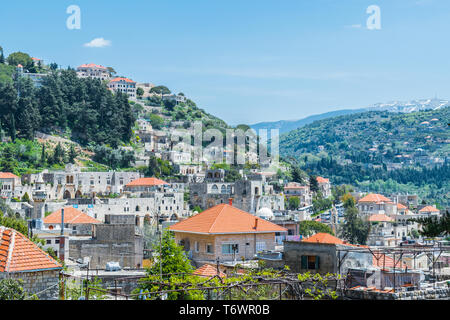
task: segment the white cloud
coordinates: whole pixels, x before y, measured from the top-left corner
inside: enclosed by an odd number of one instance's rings
[[[103,38],[96,38],[89,42],[84,44],[85,47],[89,47],[100,48],[104,47],[111,46],[111,42],[110,40],[106,40]]]

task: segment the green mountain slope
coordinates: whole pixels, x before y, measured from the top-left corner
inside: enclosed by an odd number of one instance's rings
[[[417,192],[425,199],[436,200],[443,205],[450,204],[450,130],[448,124],[450,120],[450,106],[436,111],[425,111],[403,114],[384,112],[367,112],[321,120],[281,136],[280,141],[280,153],[285,159],[290,159],[304,170],[329,177],[335,184],[346,183],[356,185],[365,190],[384,192]]]

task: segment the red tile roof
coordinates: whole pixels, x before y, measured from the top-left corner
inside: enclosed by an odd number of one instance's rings
[[[91,63],[89,64],[84,64],[78,67],[79,68],[93,68],[104,69],[106,70],[107,68],[103,66]]]
[[[101,223],[99,220],[95,219],[84,213],[72,207],[64,207],[64,223],[71,224],[96,224]],[[43,220],[44,224],[61,224],[61,208],[48,216]]]
[[[288,230],[268,221],[255,216],[249,213],[236,208],[227,204],[220,204],[204,211],[183,221],[176,223],[168,228],[173,231],[192,233],[215,234],[229,234],[252,233],[261,233],[284,232]]]
[[[127,78],[123,78],[119,77],[116,78],[111,80],[110,82],[122,82],[120,81],[131,83],[137,83]]]
[[[126,185],[127,187],[132,186],[153,186],[164,185],[168,185],[170,184],[162,180],[155,178],[140,178],[133,181]]]
[[[329,183],[329,179],[328,179],[318,176],[316,179],[318,183]]]
[[[391,257],[385,254],[374,252],[373,255],[373,266],[382,268],[384,267],[389,268],[393,268],[394,266],[394,259]],[[403,263],[399,257],[396,257],[396,263],[395,268],[398,269],[405,269],[407,266]]]
[[[308,238],[303,240],[303,242],[317,243],[328,244],[344,244],[346,243],[342,240],[327,233],[318,233]]]
[[[0,172],[0,179],[14,179],[19,178],[19,177],[13,174],[14,173],[6,172]]]
[[[221,278],[226,276],[224,273],[220,272],[218,273],[217,271],[217,267],[214,266],[210,264],[204,264],[203,266],[195,270],[193,273],[195,275],[206,277],[211,277],[216,276],[219,274]]]
[[[16,230],[0,226],[0,272],[18,272],[35,271],[51,269],[62,269],[62,265],[50,256],[29,239]]]
[[[368,220],[371,222],[393,222],[394,220],[393,218],[386,216],[388,215],[382,214],[373,214],[375,215],[371,215]]]
[[[419,210],[419,212],[439,212],[441,211],[436,208],[432,206],[427,206]]]
[[[397,208],[401,210],[406,209],[408,208],[404,205],[400,203],[398,203],[397,206]]]
[[[359,200],[358,202],[374,202],[378,203],[385,202],[391,202],[391,200],[380,194],[368,194],[368,195]]]

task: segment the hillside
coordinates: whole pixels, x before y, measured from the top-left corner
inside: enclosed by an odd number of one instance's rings
[[[279,129],[280,135],[302,127],[315,121],[344,115],[364,112],[369,111],[383,111],[403,113],[431,110],[438,110],[450,106],[450,101],[435,98],[433,99],[422,99],[406,101],[395,101],[391,102],[374,104],[373,106],[355,109],[350,109],[338,110],[316,115],[311,116],[298,120],[284,120],[272,122],[262,122],[250,126],[255,130],[264,129],[270,130],[271,129]]]
[[[448,162],[450,155],[450,134],[448,126],[450,119],[450,106],[431,111],[421,111],[410,113],[391,113],[386,111],[366,112],[321,120],[281,136],[280,141],[280,155],[297,163],[302,169],[330,177],[333,183],[346,183],[358,185],[362,188],[381,191],[385,190],[411,192],[421,192],[424,197],[436,196],[443,203],[450,203],[450,167]]]
[[[339,110],[325,113],[311,116],[298,120],[284,120],[273,122],[263,122],[251,125],[250,127],[256,131],[257,133],[259,129],[265,129],[269,130],[274,129],[278,129],[280,134],[283,134],[314,122],[315,121],[334,117],[342,115],[357,113],[363,111],[360,109],[351,110],[347,109],[345,110]]]

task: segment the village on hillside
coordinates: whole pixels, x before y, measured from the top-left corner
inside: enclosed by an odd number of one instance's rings
[[[416,194],[395,193],[383,194],[331,183],[329,178],[310,174],[306,176],[276,159],[260,159],[260,153],[244,149],[245,165],[235,169],[212,160],[225,158],[235,151],[220,146],[204,149],[200,156],[192,146],[179,139],[181,129],[192,133],[184,120],[177,121],[162,111],[161,102],[176,107],[190,102],[184,94],[173,94],[164,87],[146,83],[138,83],[126,77],[115,77],[112,69],[88,62],[76,68],[77,77],[95,79],[105,83],[110,92],[127,95],[131,105],[142,109],[133,131],[136,145],[118,147],[126,152],[132,152],[131,170],[99,170],[84,166],[80,158],[96,154],[68,139],[36,131],[35,138],[45,143],[76,146],[75,160],[58,169],[47,168],[35,173],[0,172],[0,191],[3,215],[0,225],[0,278],[22,279],[25,291],[39,299],[171,299],[170,281],[164,277],[167,270],[210,281],[226,292],[202,289],[198,281],[177,289],[191,299],[189,290],[197,289],[198,299],[228,299],[233,295],[214,281],[228,279],[230,287],[240,277],[251,275],[266,268],[277,274],[260,285],[275,287],[270,298],[289,299],[314,299],[314,294],[307,295],[309,277],[299,292],[292,289],[300,280],[289,278],[292,273],[320,274],[328,277],[326,298],[395,300],[448,299],[450,292],[447,281],[450,277],[450,246],[442,232],[432,233],[427,222],[448,219],[448,212],[424,201]],[[15,78],[29,78],[37,89],[49,75],[43,60],[32,58],[40,73],[30,72],[20,64],[16,66]],[[180,254],[186,263],[183,268],[170,267],[170,257]],[[13,227],[15,219],[27,222],[21,231]],[[244,297],[234,292],[234,299],[251,299],[251,295]],[[164,175],[162,163],[170,167],[170,172]],[[151,168],[144,172],[137,167]]]

